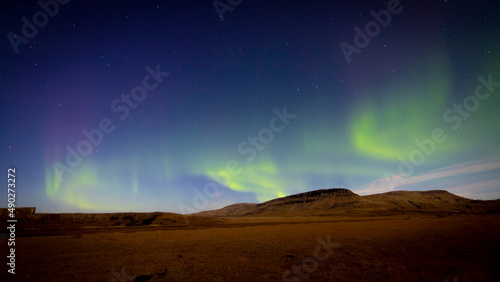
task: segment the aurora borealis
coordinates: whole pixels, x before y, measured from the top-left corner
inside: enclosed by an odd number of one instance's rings
[[[58,10],[33,37],[13,48],[9,36],[4,36],[1,46],[1,168],[17,167],[18,203],[23,206],[36,206],[39,212],[164,211],[182,213],[218,208],[234,203],[262,201],[311,190],[341,187],[363,194],[400,190],[425,190],[442,189],[473,199],[500,199],[500,21],[493,1],[401,1],[402,10],[358,53],[353,53],[349,64],[339,46],[343,42],[352,43],[357,31],[374,19],[370,12],[385,9],[389,3],[377,1],[327,1],[267,2],[243,1],[221,18],[210,1],[179,2],[145,1],[79,1],[58,2]],[[34,14],[44,9],[33,0],[2,4],[2,34],[14,33],[22,37],[23,16],[32,22]],[[2,207],[7,205],[5,193],[0,196]]]

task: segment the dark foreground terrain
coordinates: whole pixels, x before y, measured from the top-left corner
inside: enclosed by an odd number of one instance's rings
[[[3,259],[0,281],[277,281],[500,281],[500,201],[476,201],[456,196],[445,191],[412,192],[400,191],[368,196],[359,196],[346,189],[328,189],[294,195],[259,204],[237,204],[218,210],[187,216],[171,213],[51,214],[37,214],[34,208],[17,209],[15,276],[7,272],[7,248],[6,209],[0,209],[0,245]]]
[[[17,238],[16,261],[16,274],[12,275],[3,270],[0,276],[1,280],[14,278],[18,281],[253,281],[257,280],[280,281],[285,277],[286,281],[440,281],[453,281],[455,277],[460,281],[500,281],[500,215],[454,215],[445,217],[431,216],[368,218],[321,217],[269,218],[239,218],[221,219],[221,223],[213,226],[157,227],[135,227],[83,228],[66,235],[38,236],[21,236]],[[2,238],[2,247],[6,245],[6,239]]]

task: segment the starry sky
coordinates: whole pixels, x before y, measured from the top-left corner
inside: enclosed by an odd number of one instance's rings
[[[500,18],[494,1],[245,1],[84,1],[45,1],[3,1],[0,5],[1,24],[0,99],[0,159],[2,169],[16,168],[17,206],[36,206],[38,212],[91,212],[158,211],[188,213],[217,208],[240,202],[256,203],[300,192],[337,187],[347,188],[362,195],[398,190],[425,190],[442,189],[473,199],[500,199]],[[7,192],[0,194],[1,207],[7,206]]]

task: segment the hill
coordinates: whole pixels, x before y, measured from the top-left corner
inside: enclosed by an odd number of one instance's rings
[[[140,228],[144,227],[161,228],[186,228],[224,225],[227,221],[222,217],[302,217],[325,216],[351,216],[360,217],[383,216],[392,216],[412,214],[446,215],[455,214],[477,214],[500,213],[500,200],[487,201],[473,200],[461,197],[442,190],[424,191],[396,191],[365,196],[361,196],[347,189],[341,188],[333,188],[306,192],[275,199],[258,204],[244,203],[230,205],[221,209],[201,212],[187,215],[163,212],[133,213],[35,213],[36,208],[16,208],[16,219],[20,219],[18,233],[35,234],[46,234],[50,229],[53,234],[63,234],[72,230],[88,230],[110,228],[117,231],[116,227]],[[3,207],[0,211],[0,228],[5,229],[9,211]]]
[[[373,216],[394,215],[410,213],[448,214],[453,213],[493,213],[500,212],[500,200],[487,201],[473,200],[455,195],[443,190],[421,191],[396,191],[365,196],[358,195],[347,189],[339,188],[332,188],[312,191],[288,196],[271,200],[260,204],[235,204],[216,210],[197,213],[193,215],[206,216],[231,217],[246,216],[316,216],[339,215]]]

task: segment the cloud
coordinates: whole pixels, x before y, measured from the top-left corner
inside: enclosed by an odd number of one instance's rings
[[[367,187],[363,188],[362,187],[356,188],[353,189],[354,192],[361,195],[366,195],[378,193],[382,193],[391,191],[395,190],[396,186],[396,183],[403,181],[404,181],[404,177],[401,175],[395,175],[393,176],[375,180],[370,183]]]
[[[353,191],[359,194],[370,194],[387,192],[392,191],[405,186],[415,185],[417,184],[423,188],[433,186],[428,182],[440,180],[449,177],[461,177],[466,175],[482,173],[488,172],[496,170],[500,170],[500,159],[494,159],[496,160],[484,161],[480,161],[468,162],[436,169],[423,174],[405,178],[401,175],[397,175],[390,177],[375,180],[366,186],[364,186],[353,188]],[[450,187],[450,190],[459,191],[462,193],[472,193],[477,195],[477,192],[491,189],[500,188],[500,177],[497,176],[495,179],[484,181],[469,183],[459,186]]]
[[[491,192],[491,190],[500,188],[500,179],[496,178],[498,179],[486,180],[488,181],[475,182],[471,184],[466,184],[457,186],[453,186],[455,187],[449,189],[450,193],[452,190],[456,195],[463,194],[467,194],[476,197],[480,195],[486,195],[493,194],[498,195],[494,197],[496,197],[500,196],[500,192],[496,191],[497,192],[477,194],[479,193],[473,193],[475,192],[487,192],[487,191]],[[489,197],[487,198],[491,199],[493,198]]]

